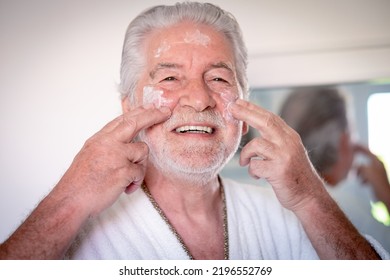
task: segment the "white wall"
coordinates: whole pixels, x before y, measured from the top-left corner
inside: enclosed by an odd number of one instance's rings
[[[251,56],[248,75],[252,85],[262,87],[280,87],[302,85],[363,81],[390,76],[390,18],[388,14],[390,10],[390,1],[386,0],[331,0],[327,1],[305,0],[296,0],[294,1],[260,1],[259,9],[253,9],[246,20],[248,31],[245,36],[249,41],[249,49]],[[254,17],[258,10],[258,18]]]
[[[130,20],[143,9],[161,2],[149,0],[135,1],[98,1],[0,0],[0,225],[0,242],[6,238],[24,218],[41,198],[55,185],[87,138],[110,120],[120,113],[119,97],[116,91],[123,34]],[[251,84],[255,86],[277,86],[334,81],[362,80],[390,76],[389,49],[390,42],[389,21],[390,1],[366,0],[312,1],[308,0],[282,1],[267,0],[233,1],[210,1],[218,4],[233,12],[241,23],[251,58],[249,74]]]

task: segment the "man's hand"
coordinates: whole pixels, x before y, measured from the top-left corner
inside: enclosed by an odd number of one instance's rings
[[[157,109],[150,106],[137,108],[115,119],[88,140],[75,158],[70,167],[57,185],[24,222],[7,241],[0,245],[0,259],[54,259],[61,258],[85,222],[89,217],[97,214],[112,204],[123,191],[130,192],[134,190],[140,185],[144,178],[146,162],[148,155],[148,148],[145,143],[139,143],[133,142],[134,137],[142,130],[168,119],[171,113],[168,108]]]
[[[80,197],[80,203],[88,204],[90,214],[96,214],[112,204],[122,192],[130,193],[140,186],[144,178],[147,160],[149,151],[147,145],[142,142],[132,142],[140,131],[168,119],[171,113],[168,108],[157,109],[152,106],[145,107],[139,107],[129,112],[118,117],[109,123],[101,130],[87,140],[84,146],[75,158],[72,164],[59,183],[57,187],[66,189],[73,194]]]
[[[251,103],[238,99],[235,104],[230,105],[230,111],[235,118],[243,121],[258,130],[261,136],[252,140],[241,150],[240,165],[249,165],[249,171],[252,176],[264,178],[271,184],[279,200],[284,207],[293,211],[301,222],[320,258],[325,259],[377,259],[378,256],[371,246],[359,233],[349,221],[337,205],[330,197],[325,189],[322,181],[314,169],[298,134],[279,117]]]
[[[356,167],[357,175],[362,181],[362,182],[371,186],[377,199],[385,203],[388,209],[390,210],[390,185],[387,173],[384,165],[375,154],[372,153],[367,147],[357,144],[355,146],[355,153],[364,155],[369,158],[369,163],[360,165]]]
[[[237,119],[245,122],[249,125],[258,130],[261,136],[250,141],[242,150],[240,158],[240,163],[242,166],[249,165],[249,172],[253,177],[266,179],[273,187],[275,192],[283,206],[291,210],[295,210],[300,207],[303,207],[305,202],[310,200],[317,187],[322,187],[321,181],[314,169],[308,157],[305,149],[298,134],[291,128],[279,117],[251,103],[241,100],[237,100],[229,109],[233,116]]]

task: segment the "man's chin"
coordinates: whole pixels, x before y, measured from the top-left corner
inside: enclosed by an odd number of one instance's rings
[[[166,174],[170,174],[170,177],[181,181],[185,183],[196,185],[205,185],[211,180],[217,177],[217,176],[222,168],[223,167],[216,167],[212,168],[196,168],[189,169],[191,168],[172,169],[172,168],[168,171],[166,171]]]
[[[215,158],[212,160],[205,160],[205,157],[200,157],[197,161],[194,157],[190,159],[180,158],[181,159],[175,158],[176,159],[166,157],[162,160],[153,159],[154,164],[162,173],[167,174],[171,177],[177,177],[177,178],[193,180],[198,181],[200,177],[203,179],[207,178],[209,179],[216,176],[221,170],[225,165],[227,161],[225,157]]]

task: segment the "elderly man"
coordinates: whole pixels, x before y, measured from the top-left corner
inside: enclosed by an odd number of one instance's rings
[[[193,2],[152,8],[139,15],[129,26],[124,43],[120,90],[123,95],[122,103],[123,113],[88,140],[58,184],[14,234],[1,246],[0,257],[5,258],[37,258],[172,259],[306,259],[311,258],[374,259],[388,256],[374,240],[368,241],[356,231],[329,196],[308,158],[298,135],[278,117],[244,100],[247,96],[246,69],[246,52],[238,25],[232,16],[214,5]],[[218,172],[237,150],[242,133],[246,133],[248,124],[258,130],[262,136],[250,142],[241,152],[240,164],[249,166],[250,175],[268,179],[274,191],[218,178]]]

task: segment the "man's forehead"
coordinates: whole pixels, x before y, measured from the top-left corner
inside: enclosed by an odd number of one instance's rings
[[[201,46],[206,48],[211,47],[228,47],[229,43],[224,33],[217,30],[211,26],[203,24],[197,24],[189,22],[184,22],[171,26],[170,26],[155,30],[151,32],[146,40],[150,47],[154,49],[154,56],[157,57],[161,56],[165,52],[176,47],[182,47]]]

